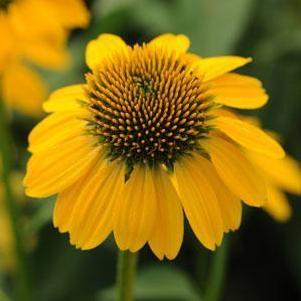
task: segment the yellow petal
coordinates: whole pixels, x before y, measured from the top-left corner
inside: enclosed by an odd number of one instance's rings
[[[32,42],[40,40],[47,43],[56,45],[65,41],[66,34],[65,30],[54,16],[55,14],[53,6],[48,5],[47,1],[43,1],[43,5],[41,1],[31,0],[27,0],[25,1],[18,1],[18,3],[15,2],[10,4],[9,11],[9,15],[10,21],[14,29],[15,34],[19,40],[20,43],[29,44]]]
[[[55,70],[66,70],[70,67],[71,63],[71,59],[68,50],[65,45],[58,45],[47,42],[42,41],[38,39],[30,43],[26,43],[22,46],[25,57],[32,62],[38,65],[48,69]]]
[[[221,87],[234,86],[249,87],[258,88],[262,87],[262,85],[261,81],[253,77],[248,76],[235,73],[228,73],[220,76],[210,81],[210,85],[214,86],[215,87]]]
[[[157,202],[158,202],[154,186],[154,178],[153,171],[147,167],[137,166],[132,173],[130,178],[125,184],[124,182],[122,192],[118,197],[114,211],[114,235],[118,246],[121,250],[125,250],[129,249],[130,251],[135,252],[141,248],[149,239],[154,226],[157,212]]]
[[[14,29],[14,33],[18,42],[18,47],[22,48],[23,54],[30,60],[38,64],[47,68],[65,68],[69,66],[70,60],[69,54],[67,48],[67,40],[70,30],[76,27],[80,27],[87,26],[89,21],[89,13],[83,1],[81,0],[71,0],[59,1],[47,0],[43,1],[31,0],[13,2],[9,8],[9,13],[10,21]]]
[[[292,210],[288,200],[284,193],[283,193],[273,185],[268,185],[268,198],[266,203],[263,208],[266,212],[272,216],[276,221],[281,222],[285,222],[289,220],[292,214]]]
[[[101,34],[98,38],[93,40],[88,43],[86,50],[86,62],[90,69],[94,69],[97,66],[103,64],[107,60],[111,58],[112,60],[112,55],[116,54],[116,53],[125,55],[126,57],[128,54],[129,48],[123,40],[119,37],[115,35],[109,34]]]
[[[198,62],[202,57],[199,56],[199,55],[192,53],[185,53],[181,56],[181,60],[183,60],[186,64],[190,65],[194,65],[193,64]]]
[[[78,182],[59,195],[55,210],[55,217],[54,221],[55,225],[59,227],[60,231],[68,231],[70,234],[70,242],[78,248],[85,250],[90,249],[95,247],[104,241],[113,229],[113,213],[115,201],[120,192],[119,189],[123,186],[124,169],[122,165],[106,161],[100,159],[98,163]]]
[[[63,27],[71,29],[78,27],[85,27],[89,24],[90,16],[89,12],[83,0],[69,0],[59,1],[47,0],[49,5],[53,6],[53,10],[56,14],[55,16],[56,20],[61,22]]]
[[[0,13],[0,34],[2,41],[6,41],[1,43],[0,44],[0,71],[2,75],[3,70],[8,66],[15,57],[17,54],[18,48],[16,44],[17,44],[17,42],[13,34],[13,29],[6,14]]]
[[[42,103],[46,97],[47,89],[45,84],[37,73],[27,67],[20,64],[15,64],[7,68],[3,74],[2,81],[2,89],[3,97],[8,103],[12,108],[26,115],[34,116],[38,116],[42,114]]]
[[[205,82],[211,80],[231,71],[248,63],[251,62],[251,58],[246,58],[235,56],[221,56],[223,57],[218,57],[206,58],[199,60],[197,63],[193,64],[194,69],[196,74]]]
[[[212,108],[212,115],[216,117],[221,117],[219,116],[225,117],[238,118],[238,114],[232,110],[224,107],[220,108],[221,107],[214,107],[216,108]],[[212,119],[207,121],[214,126],[215,118]]]
[[[80,84],[76,85],[73,85],[61,88],[53,92],[48,99],[43,105],[43,109],[47,112],[71,111],[77,110],[83,108],[82,104],[86,101],[86,95],[84,89],[85,85]]]
[[[209,249],[214,250],[216,245],[220,245],[223,235],[223,223],[217,198],[214,189],[215,189],[208,180],[202,170],[202,165],[198,156],[191,158],[187,157],[176,163],[174,173],[177,184],[176,187],[178,190],[179,194],[186,216],[193,231],[202,244]]]
[[[224,228],[224,231],[227,232],[230,230],[234,230],[238,229],[241,223],[242,211],[242,207],[240,199],[233,194],[225,185],[220,178],[212,165],[208,160],[204,158],[199,156],[198,159],[198,163],[203,173],[207,179],[211,184],[211,186],[215,188],[215,192],[221,211]]]
[[[18,45],[22,50],[23,54],[32,61],[47,68],[56,68],[67,67],[69,60],[69,55],[66,46],[66,42],[68,33],[57,17],[57,12],[54,8],[54,5],[50,5],[50,1],[45,1],[27,0],[25,1],[18,1],[18,3],[12,3],[9,8],[9,13],[10,21],[14,29],[15,36],[18,41]]]
[[[229,189],[234,193],[242,200],[246,203],[252,206],[259,206],[263,205],[266,199],[266,189],[264,181],[254,167],[246,158],[239,148],[223,139],[216,137],[210,137],[210,139],[203,141],[202,145],[209,153],[214,166],[215,166],[216,170],[220,177]]]
[[[149,244],[152,250],[158,258],[162,260],[165,256],[170,260],[176,257],[180,249],[183,239],[183,213],[180,200],[175,189],[163,170],[158,169],[154,171],[154,176],[155,188],[158,202],[157,207],[156,222],[153,231],[149,240]]]
[[[254,78],[233,73],[228,73],[216,78],[210,82],[210,87],[207,92],[210,95],[214,96],[214,102],[225,105],[231,107],[243,109],[253,109],[261,107],[267,103],[268,97],[264,90],[260,81]]]
[[[29,136],[29,152],[35,153],[49,149],[70,140],[75,137],[85,134],[85,127],[86,121],[81,120],[72,113],[67,112],[61,112],[59,113],[55,113],[48,116],[39,123],[31,132]]]
[[[70,231],[73,219],[73,212],[75,207],[77,203],[77,198],[79,194],[83,188],[83,184],[90,175],[91,173],[91,169],[86,173],[82,177],[69,187],[64,190],[60,193],[59,193],[55,204],[53,216],[53,222],[54,226],[58,228],[61,233]]]
[[[285,155],[285,153],[281,146],[272,138],[263,131],[257,127],[251,124],[235,118],[225,117],[222,116],[215,119],[214,122],[216,128],[223,132],[227,135],[232,139],[246,148],[251,150],[265,155],[272,158],[283,158]]]
[[[46,197],[62,191],[79,179],[84,174],[100,155],[100,148],[95,146],[95,139],[86,135],[82,135],[74,138],[64,143],[60,144],[41,152],[34,154],[30,159],[27,166],[27,173],[24,182],[26,189],[26,195],[34,197]]]
[[[301,194],[301,171],[299,163],[291,157],[287,155],[284,159],[272,159],[252,152],[248,152],[247,154],[249,158],[255,162],[260,169],[264,172],[265,176],[269,178],[269,180],[273,182],[283,189],[291,193]]]
[[[174,54],[178,56],[185,53],[188,49],[190,45],[190,42],[187,36],[181,34],[177,35],[167,33],[159,36],[150,41],[149,45],[158,48],[162,49],[168,53],[169,55]]]

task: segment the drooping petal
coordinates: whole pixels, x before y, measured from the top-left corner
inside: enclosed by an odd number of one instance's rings
[[[59,218],[59,208],[64,208],[68,209],[66,202],[73,202],[72,214],[69,219],[68,227],[64,226],[70,234],[70,239],[71,243],[84,250],[93,248],[100,244],[110,233],[113,228],[113,211],[116,198],[120,197],[121,189],[123,185],[124,169],[121,163],[109,162],[102,158],[98,162],[93,168],[88,175],[83,177],[80,182],[74,185],[60,195],[58,202],[62,202],[57,209]],[[77,185],[81,185],[81,190],[78,191]],[[71,194],[74,198],[72,201],[68,195]],[[70,215],[71,213],[65,210],[65,214]],[[76,196],[74,191],[78,193]],[[66,196],[67,200],[63,200]]]
[[[236,196],[227,188],[218,175],[212,164],[206,159],[200,156],[198,158],[198,163],[203,173],[211,184],[211,186],[215,188],[215,192],[221,211],[222,218],[224,227],[224,232],[228,232],[230,230],[234,230],[238,229],[241,223],[242,211],[242,207],[240,199]]]
[[[214,123],[216,127],[227,135],[232,139],[246,148],[256,152],[260,153],[269,157],[278,159],[284,157],[285,153],[283,149],[278,142],[277,142],[263,131],[257,127],[251,124],[235,118],[225,117],[221,117],[215,118]]]
[[[38,74],[32,70],[25,66],[20,64],[13,64],[8,68],[4,71],[2,78],[2,89],[3,97],[8,103],[11,107],[24,114],[32,116],[38,116],[42,114],[42,103],[46,97],[47,93],[47,89],[45,84]]]
[[[86,62],[90,69],[94,69],[96,66],[100,65],[109,58],[112,58],[112,55],[116,53],[121,53],[127,56],[128,54],[129,48],[123,40],[119,37],[115,35],[109,34],[101,34],[98,38],[89,42],[86,49]]]
[[[216,137],[210,137],[210,139],[202,141],[202,145],[209,153],[214,166],[215,166],[217,172],[223,181],[234,194],[250,206],[260,206],[264,204],[266,199],[266,189],[264,180],[253,166],[239,149],[239,148],[223,139]]]
[[[177,35],[166,33],[168,34],[163,34],[153,39],[149,44],[150,46],[154,46],[165,50],[169,55],[173,54],[177,56],[178,56],[185,53],[188,49],[190,45],[190,42],[187,36],[181,34]]]
[[[118,247],[122,250],[126,250],[128,249],[133,252],[139,250],[149,239],[153,229],[157,212],[157,198],[154,185],[154,178],[153,171],[147,167],[137,166],[132,173],[129,180],[125,183],[124,182],[122,192],[118,197],[114,210],[114,234]]]
[[[210,88],[208,89],[207,94],[214,96],[214,102],[227,106],[235,108],[246,109],[255,109],[261,107],[267,103],[268,96],[262,86],[261,82],[253,77],[245,76],[233,73],[229,73],[218,77],[210,81]]]
[[[176,185],[186,216],[193,231],[202,244],[209,249],[214,250],[216,245],[220,245],[223,235],[223,223],[218,201],[214,189],[211,185],[206,176],[202,171],[202,164],[201,164],[198,156],[191,158],[184,158],[175,164],[174,174],[175,176]]]
[[[94,137],[92,137],[85,135],[81,135],[63,143],[32,155],[27,166],[27,173],[24,181],[24,185],[26,188],[26,195],[34,197],[46,197],[62,191],[79,179],[90,167],[100,155],[100,148],[96,146]]]
[[[84,186],[83,185],[88,177],[91,175],[92,165],[91,168],[78,180],[73,184],[58,194],[57,201],[56,199],[53,215],[53,222],[54,226],[58,228],[61,233],[70,231],[71,227],[71,223],[73,220],[73,212],[75,207],[77,203],[77,198]]]
[[[157,198],[157,209],[156,220],[153,231],[149,240],[149,244],[152,250],[157,257],[162,260],[165,256],[170,260],[175,258],[179,251],[183,240],[183,229],[184,231],[183,222],[184,224],[183,215],[183,211],[181,206],[181,202],[176,191],[165,172],[159,169],[154,170],[154,182]]]
[[[69,86],[59,89],[52,93],[48,99],[43,105],[43,109],[47,112],[51,112],[70,111],[76,110],[82,108],[82,103],[86,102],[86,97],[84,89],[85,86],[81,84],[77,84],[79,85],[73,85]]]
[[[205,58],[198,61],[198,62],[193,64],[193,68],[195,73],[205,82],[211,80],[231,71],[244,65],[252,61],[250,58],[246,58],[235,56],[220,56],[222,57],[217,57]]]
[[[279,189],[275,186],[269,183],[268,188],[268,198],[266,203],[263,208],[267,213],[271,215],[274,219],[280,222],[285,222],[289,220],[292,214],[292,210],[288,200],[285,194]]]
[[[258,167],[276,184],[283,189],[291,193],[301,194],[301,171],[299,163],[291,157],[287,155],[282,159],[276,159],[268,158],[259,154],[251,152],[246,153],[250,159],[255,162]]]
[[[84,134],[86,121],[80,119],[73,114],[75,113],[65,112],[61,112],[59,113],[55,113],[48,116],[39,123],[31,132],[29,136],[29,152],[36,153],[40,151],[44,151],[55,146],[63,143],[73,138]]]

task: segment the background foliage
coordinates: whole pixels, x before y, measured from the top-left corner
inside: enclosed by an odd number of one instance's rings
[[[70,42],[70,46],[74,59],[73,67],[68,71],[60,73],[42,71],[52,89],[69,84],[84,81],[83,74],[86,70],[84,63],[84,48],[87,41],[103,32],[117,33],[130,43],[145,41],[163,32],[183,33],[189,36],[192,42],[192,51],[204,56],[234,54],[254,57],[254,64],[242,70],[261,79],[270,95],[270,103],[259,113],[265,127],[280,132],[284,143],[289,153],[301,160],[301,100],[301,0],[295,0],[96,0],[88,2],[93,17],[91,26],[85,31],[78,31],[74,33]],[[240,231],[227,235],[229,251],[224,288],[221,300],[258,300],[301,300],[301,241],[300,237],[301,221],[300,217],[301,211],[300,199],[290,196],[294,212],[292,220],[285,224],[278,224],[258,208],[246,211]],[[30,272],[35,300],[52,301],[75,300],[113,300],[112,289],[115,279],[116,249],[113,241],[108,241],[97,249],[87,252],[78,251],[69,245],[67,235],[61,235],[52,227],[51,218],[53,199],[41,200],[28,200],[24,206],[25,225],[28,229],[29,242]],[[136,296],[137,300],[188,301],[199,300],[198,291],[206,286],[208,278],[204,272],[213,255],[201,247],[188,230],[183,247],[177,259],[172,262],[158,262],[148,249],[144,248],[140,256]],[[28,156],[26,152],[26,141],[27,133],[37,121],[21,116],[15,116],[13,126],[19,161],[16,165],[16,169],[23,170]],[[3,265],[0,280],[2,291],[9,292],[12,284]]]

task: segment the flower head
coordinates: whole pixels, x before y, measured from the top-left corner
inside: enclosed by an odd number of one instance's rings
[[[104,33],[87,45],[86,58],[90,71],[86,76],[86,83],[63,88],[53,93],[44,105],[44,109],[51,114],[38,124],[29,137],[29,149],[32,153],[24,182],[27,194],[34,197],[44,197],[58,193],[54,214],[54,224],[62,232],[69,232],[71,243],[82,249],[89,249],[98,246],[113,231],[119,249],[137,251],[147,243],[160,260],[164,257],[171,259],[177,255],[183,239],[183,226],[184,212],[194,233],[203,245],[212,250],[222,242],[223,233],[239,228],[241,220],[241,200],[252,206],[262,206],[267,198],[265,182],[258,170],[245,154],[245,149],[272,158],[282,158],[285,152],[276,141],[256,126],[243,121],[222,106],[244,109],[259,108],[267,102],[267,96],[260,82],[254,78],[230,72],[251,61],[247,58],[233,56],[202,58],[188,52],[189,40],[186,36],[167,34],[157,37],[148,44],[129,46],[118,37]]]
[[[28,115],[37,115],[41,113],[41,104],[46,96],[47,90],[45,84],[40,77],[33,69],[28,67],[24,62],[29,62],[48,69],[54,69],[63,68],[67,66],[70,60],[66,45],[70,31],[74,28],[87,26],[89,19],[89,14],[82,0],[68,0],[64,1],[52,0],[0,0],[0,33],[2,41],[0,48],[0,77],[1,97],[11,106],[21,112]],[[16,89],[16,83],[18,83],[18,89]]]
[[[121,158],[126,161],[128,170],[132,171],[135,165],[141,163],[153,166],[160,164],[164,164],[168,167],[172,168],[173,163],[182,155],[200,147],[198,143],[199,139],[207,134],[209,130],[206,120],[210,117],[209,111],[210,105],[209,97],[205,95],[203,86],[200,79],[190,72],[185,61],[181,61],[177,55],[150,44],[141,46],[135,45],[132,50],[128,50],[124,54],[114,53],[111,59],[104,62],[87,75],[87,85],[86,90],[90,101],[89,108],[91,115],[89,132],[99,138],[100,143],[106,145],[108,154],[111,159]]]

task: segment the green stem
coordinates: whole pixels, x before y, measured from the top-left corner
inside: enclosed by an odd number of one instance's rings
[[[204,290],[205,292],[205,288],[208,278],[208,274],[209,256],[209,252],[202,248],[200,251],[199,244],[198,246],[197,243],[195,248],[197,251],[195,263],[196,273],[196,279],[198,279],[200,296],[201,295],[202,297]]]
[[[16,262],[16,272],[15,279],[17,286],[17,300],[24,301],[29,301],[30,299],[26,265],[24,252],[22,244],[22,235],[21,230],[22,228],[19,223],[19,211],[14,199],[10,181],[13,163],[13,159],[12,155],[14,152],[13,141],[6,118],[7,116],[4,103],[0,99],[0,153],[2,161],[2,166],[1,175],[3,186],[4,197],[6,209],[8,214],[14,239],[14,247]]]
[[[209,272],[209,275],[203,300],[208,301],[216,301],[220,300],[221,294],[223,288],[226,271],[227,255],[228,255],[229,243],[228,239],[226,238],[223,243],[213,254],[213,256]]]
[[[119,251],[118,257],[117,272],[117,301],[132,301],[133,299],[133,286],[135,274],[136,270],[138,253],[132,253],[128,251],[122,252],[124,251]]]

